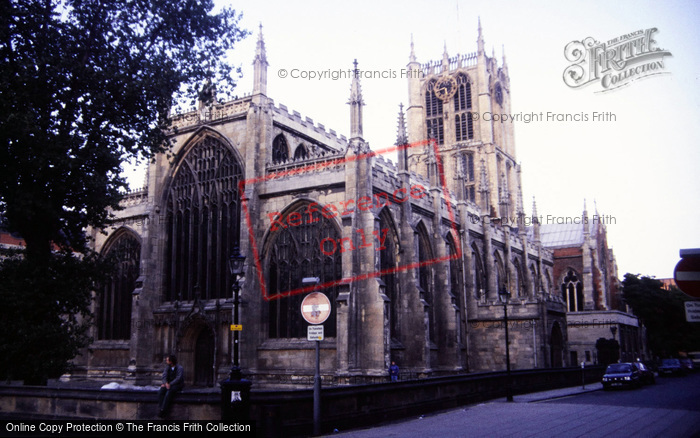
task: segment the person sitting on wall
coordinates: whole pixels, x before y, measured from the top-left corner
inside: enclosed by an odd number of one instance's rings
[[[166,366],[162,375],[162,383],[159,392],[158,402],[159,412],[158,416],[162,418],[166,416],[174,399],[176,394],[180,392],[184,387],[184,370],[182,366],[177,364],[177,360],[176,356],[171,354],[166,357]]]

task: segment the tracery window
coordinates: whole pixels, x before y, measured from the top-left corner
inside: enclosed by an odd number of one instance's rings
[[[400,340],[400,326],[401,306],[396,274],[398,249],[397,245],[398,239],[394,232],[394,224],[387,209],[383,209],[380,215],[380,235],[385,239],[383,246],[379,247],[379,251],[381,279],[385,285],[385,295],[390,299],[390,336],[392,340]]]
[[[307,149],[306,148],[303,144],[299,144],[296,149],[294,155],[294,159],[297,160],[302,159],[306,159],[308,155]]]
[[[465,74],[457,74],[457,91],[454,96],[455,122],[456,141],[466,141],[474,138],[474,129],[472,111],[472,104],[471,83],[469,79]]]
[[[583,285],[578,276],[571,268],[567,273],[563,280],[561,287],[563,300],[567,303],[567,309],[571,312],[583,311],[584,309]]]
[[[285,138],[281,133],[273,140],[272,151],[272,159],[273,163],[278,163],[283,162],[288,160],[289,156],[289,149]]]
[[[434,86],[437,80],[433,79],[427,85],[425,94],[426,106],[426,114],[427,134],[428,138],[435,138],[438,144],[444,144],[443,109],[443,101],[436,96],[434,90]]]
[[[474,287],[475,297],[480,300],[484,300],[486,297],[486,287],[487,283],[482,261],[477,248],[473,246],[472,251],[473,268],[474,280]]]
[[[130,232],[126,231],[122,232],[118,231],[103,253],[103,257],[112,260],[115,270],[109,279],[103,286],[97,300],[96,318],[98,340],[119,340],[130,339],[131,333],[132,294],[135,288],[140,269],[140,261],[141,245],[137,237]]]
[[[422,291],[424,299],[428,306],[428,313],[429,337],[430,341],[435,342],[436,338],[435,322],[436,320],[436,303],[434,299],[432,284],[432,275],[433,271],[427,262],[433,260],[428,234],[424,226],[421,222],[418,229],[418,253],[420,265],[418,269],[419,277],[419,285]]]
[[[193,300],[196,286],[202,300],[230,297],[230,282],[227,262],[234,248],[239,245],[240,231],[240,205],[238,185],[242,177],[242,168],[231,150],[221,142],[211,137],[207,137],[189,151],[181,161],[174,176],[167,198],[167,242],[165,260],[165,301]]]
[[[288,219],[292,214],[291,223],[298,224],[274,231],[267,255],[267,274],[270,300],[268,306],[268,334],[270,338],[306,338],[307,326],[302,317],[300,310],[301,302],[306,294],[284,295],[302,287],[302,279],[306,277],[319,277],[321,285],[340,280],[342,275],[340,232],[329,219],[325,218],[317,209],[308,209],[307,203],[284,215],[280,222],[285,224],[290,223]],[[324,336],[331,337],[336,336],[336,302],[338,287],[336,285],[319,290],[328,297],[332,304],[330,315],[324,324]]]
[[[474,164],[474,154],[470,153],[466,153],[461,155],[462,173],[464,181],[464,199],[475,203],[476,195],[475,177]]]
[[[452,233],[449,233],[447,239],[447,244],[449,251],[450,258],[449,263],[450,287],[452,296],[456,299],[460,314],[459,326],[460,328],[460,340],[465,338],[466,328],[463,323],[463,319],[466,315],[465,300],[463,282],[463,272],[462,267],[461,250],[458,254],[458,247]]]
[[[540,292],[540,279],[536,268],[534,264],[531,264],[530,268],[532,281],[532,295],[535,296]]]

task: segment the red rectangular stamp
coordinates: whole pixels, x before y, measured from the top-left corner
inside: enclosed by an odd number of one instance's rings
[[[433,265],[446,261],[461,258],[462,252],[457,223],[450,193],[446,185],[442,161],[437,142],[433,139],[425,141],[382,149],[345,157],[314,162],[307,165],[269,173],[263,176],[240,181],[238,189],[240,194],[255,266],[263,298],[269,300],[301,294],[389,274]],[[427,145],[433,148],[437,166],[437,175],[446,207],[454,249],[449,255],[400,265],[387,269],[380,269],[316,285],[303,286],[270,293],[266,282],[264,264],[260,257],[261,248],[256,238],[253,222],[244,189],[246,185],[259,184],[282,178],[301,175],[312,172],[317,173],[326,169],[341,167],[352,161],[371,160],[375,157],[394,152],[405,153],[406,150]],[[360,212],[375,211],[392,204],[400,205],[405,203],[420,202],[421,198],[429,196],[428,188],[415,181],[406,186],[399,186],[390,193],[384,191],[368,196],[361,196],[356,199],[346,197],[335,202],[321,203],[313,201],[307,203],[305,207],[285,214],[278,212],[267,212],[266,219],[270,222],[265,224],[267,232],[272,233],[304,226],[326,220],[342,220]],[[355,229],[356,239],[349,237],[325,237],[320,239],[319,246],[320,253],[327,256],[376,246],[377,251],[387,250],[385,245],[389,228],[371,229]]]

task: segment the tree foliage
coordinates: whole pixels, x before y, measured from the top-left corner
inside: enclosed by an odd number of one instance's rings
[[[236,27],[240,16],[228,8],[212,15],[213,0],[125,0],[10,0],[0,5],[0,207],[10,230],[19,232],[27,242],[28,257],[48,257],[52,243],[79,250],[84,246],[83,230],[89,225],[102,226],[108,217],[107,207],[117,208],[126,181],[120,176],[122,161],[133,156],[148,157],[164,149],[169,112],[175,103],[196,98],[198,86],[208,79],[215,80],[219,91],[232,91],[234,68],[224,61],[228,51],[245,33]]]
[[[26,243],[25,260],[3,263],[5,280],[1,299],[12,301],[17,313],[12,331],[1,331],[0,344],[15,342],[14,332],[32,348],[40,345],[31,341],[46,334],[47,357],[65,358],[86,342],[85,332],[71,320],[71,315],[85,314],[90,302],[85,300],[83,285],[94,281],[96,266],[86,244],[85,231],[88,226],[101,228],[108,222],[110,211],[116,209],[127,185],[121,174],[122,163],[129,158],[149,158],[168,149],[169,111],[194,103],[201,84],[211,79],[221,94],[231,94],[239,70],[225,60],[230,48],[248,33],[238,28],[240,14],[226,8],[215,12],[213,0],[9,0],[0,3],[0,227],[20,235]],[[20,304],[24,300],[40,307],[41,321],[35,321]],[[63,281],[69,271],[80,287],[67,288]],[[85,258],[71,258],[69,252],[82,252]],[[31,357],[13,356],[14,360],[31,361]],[[61,368],[47,365],[48,375]],[[54,254],[58,247],[64,254]]]
[[[649,346],[655,355],[662,357],[676,356],[678,352],[700,350],[700,327],[693,323],[686,322],[684,302],[692,299],[676,288],[666,290],[662,288],[662,283],[654,278],[626,273],[622,283],[623,287],[623,297],[632,309],[635,315],[639,317],[646,327]]]
[[[3,378],[24,380],[28,384],[44,384],[48,378],[56,378],[68,370],[68,363],[89,340],[88,331],[91,321],[89,307],[92,291],[96,283],[109,274],[109,267],[104,260],[94,255],[80,259],[68,251],[52,255],[48,266],[39,267],[22,256],[7,257],[0,262],[0,294],[3,298],[3,304],[0,308],[0,331],[4,340],[0,344],[0,374]]]

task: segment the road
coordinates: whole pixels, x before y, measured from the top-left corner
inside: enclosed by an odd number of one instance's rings
[[[583,394],[563,400],[554,400],[546,403],[562,403],[604,406],[616,406],[650,408],[663,407],[669,409],[700,411],[700,372],[683,377],[656,377],[656,385],[649,385],[638,389],[630,390],[625,389],[610,391],[600,391]]]
[[[338,437],[366,438],[371,437],[434,437],[438,438],[461,437],[656,437],[672,438],[679,437],[700,437],[700,372],[683,377],[675,378],[656,378],[658,384],[632,390],[598,391],[563,397],[564,390],[548,392],[547,396],[560,398],[545,400],[531,395],[516,396],[513,404],[502,399],[385,425],[332,435]],[[602,388],[598,382],[593,388]]]

